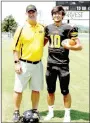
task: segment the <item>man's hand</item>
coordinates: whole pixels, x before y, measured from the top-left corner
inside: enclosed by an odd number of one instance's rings
[[[19,54],[21,54],[17,51],[15,50],[13,51],[14,59],[15,67],[15,71],[17,74],[21,74],[22,73],[22,69],[19,59]]]
[[[22,72],[22,68],[20,64],[21,63],[15,63],[15,71],[17,74],[21,74]]]

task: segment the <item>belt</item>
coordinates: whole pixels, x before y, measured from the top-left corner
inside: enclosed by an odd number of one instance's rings
[[[36,64],[40,62],[41,60],[40,61],[36,61],[34,62],[26,60],[20,59],[22,61],[28,63]]]

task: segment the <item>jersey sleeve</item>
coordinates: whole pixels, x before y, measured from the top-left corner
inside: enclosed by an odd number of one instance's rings
[[[18,27],[15,32],[12,42],[12,50],[20,51],[21,47],[20,49],[21,44],[20,35],[21,37],[22,27]]]
[[[71,28],[68,33],[68,38],[78,37],[78,27],[75,26],[71,27]]]

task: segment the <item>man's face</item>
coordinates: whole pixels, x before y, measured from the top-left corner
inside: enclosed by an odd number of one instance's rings
[[[34,21],[36,20],[37,16],[37,12],[32,10],[31,10],[27,12],[28,19]]]
[[[56,11],[58,12],[54,12],[52,16],[52,17],[54,21],[54,22],[58,22],[62,21],[63,18],[62,11]]]

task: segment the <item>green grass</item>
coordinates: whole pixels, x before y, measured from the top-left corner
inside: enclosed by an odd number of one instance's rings
[[[80,51],[70,51],[70,70],[71,74],[70,87],[70,91],[72,98],[71,117],[72,122],[89,122],[89,41],[88,36],[86,39],[86,37],[82,39],[82,37],[81,36],[81,41],[83,45],[83,50],[79,52]],[[12,50],[10,49],[11,41],[3,40],[2,43],[2,122],[9,122],[12,120],[13,108],[14,107],[13,102],[13,95],[14,77],[14,67]],[[61,122],[63,121],[64,111],[63,98],[60,91],[58,79],[57,80],[57,88],[56,93],[55,108],[54,106],[55,112],[55,117],[51,120],[48,122]],[[42,116],[44,117],[47,113],[48,106],[46,101],[47,93],[45,79],[44,77],[44,89],[41,93],[39,106],[39,110]],[[21,115],[25,110],[30,109],[31,109],[31,102],[30,98],[31,90],[30,92],[28,86],[27,88],[23,94],[23,98],[21,106],[21,111],[20,109]],[[47,45],[44,49],[43,59],[44,71],[44,75],[46,70],[47,51]]]

